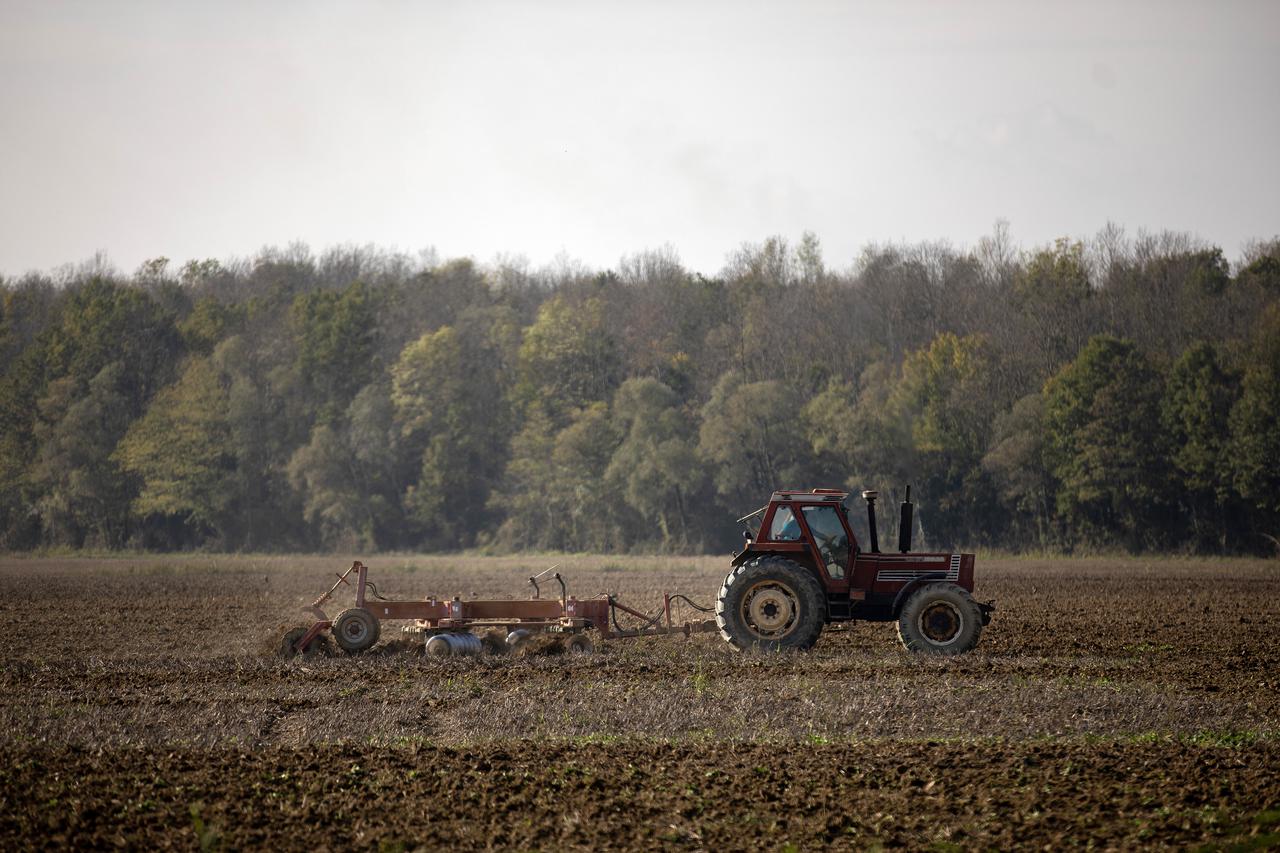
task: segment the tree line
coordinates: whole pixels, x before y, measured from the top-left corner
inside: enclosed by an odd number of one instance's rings
[[[1020,249],[999,226],[972,249],[937,243],[868,246],[848,269],[829,269],[812,234],[740,246],[715,278],[689,271],[670,248],[640,252],[601,272],[564,260],[542,270],[508,258],[488,265],[345,246],[317,256],[299,245],[234,262],[152,260],[125,276],[101,262],[0,281],[0,547],[188,549],[518,549],[693,551],[729,549],[740,535],[735,521],[782,487],[880,488],[893,501],[911,483],[925,547],[1272,552],[1280,535],[1280,241],[1253,243],[1233,266],[1218,248],[1178,233],[1127,235],[1110,225],[1091,239]]]

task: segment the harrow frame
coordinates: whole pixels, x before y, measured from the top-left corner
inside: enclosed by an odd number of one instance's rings
[[[714,620],[673,624],[672,603],[685,597],[664,592],[662,609],[654,617],[619,602],[616,597],[607,593],[585,600],[568,594],[564,579],[557,571],[551,576],[560,586],[559,598],[541,598],[538,578],[550,573],[551,568],[528,579],[535,593],[529,599],[444,599],[433,596],[426,599],[402,600],[384,598],[369,580],[369,568],[358,560],[339,575],[333,585],[304,610],[317,619],[291,647],[295,654],[299,654],[335,623],[323,609],[342,585],[355,586],[355,608],[364,609],[380,623],[391,621],[410,621],[417,623],[404,629],[425,636],[484,628],[522,629],[536,633],[577,634],[593,630],[602,639],[696,633],[719,630]],[[617,620],[618,611],[646,621],[640,628],[622,629]],[[354,584],[349,577],[355,572]]]

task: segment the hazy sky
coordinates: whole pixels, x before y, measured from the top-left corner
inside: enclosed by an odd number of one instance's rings
[[[265,245],[370,243],[411,252],[433,245],[443,257],[524,254],[537,266],[563,252],[598,268],[614,265],[622,254],[670,243],[691,268],[713,274],[740,242],[815,231],[830,264],[844,267],[868,241],[939,239],[971,245],[1002,217],[1023,246],[1093,233],[1109,219],[1128,228],[1190,230],[1236,256],[1243,240],[1280,234],[1280,2],[746,3],[647,2],[391,3],[67,3],[0,0],[0,273],[11,275],[85,259],[100,249],[127,272],[146,258],[247,257]]]

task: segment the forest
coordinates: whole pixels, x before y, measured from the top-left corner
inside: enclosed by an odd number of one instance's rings
[[[488,263],[346,246],[316,254],[300,244],[232,262],[151,260],[125,275],[102,260],[0,280],[0,549],[276,550],[540,550],[691,553],[728,550],[741,540],[738,519],[762,504],[774,488],[877,488],[890,508],[910,483],[918,520],[916,547],[1060,552],[1115,551],[1275,554],[1280,534],[1280,239],[1254,242],[1234,261],[1193,236],[1173,232],[1128,234],[1111,224],[1092,237],[1024,249],[999,224],[972,248],[937,243],[869,245],[845,268],[828,267],[814,234],[742,244],[713,278],[688,270],[671,247],[637,252],[602,272],[563,257],[543,269],[506,257]]]

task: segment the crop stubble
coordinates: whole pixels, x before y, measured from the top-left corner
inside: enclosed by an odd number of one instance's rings
[[[711,635],[607,642],[594,655],[434,660],[406,651],[391,634],[367,657],[274,658],[278,636],[350,557],[0,559],[0,606],[9,629],[0,706],[5,761],[0,838],[8,847],[45,843],[192,846],[196,841],[305,846],[488,844],[499,847],[692,846],[717,847],[1058,844],[1065,839],[1109,845],[1261,841],[1280,824],[1279,760],[1280,569],[1274,562],[1104,559],[980,561],[978,595],[999,605],[978,652],[953,661],[920,659],[899,650],[890,625],[859,625],[828,631],[812,654],[742,656]],[[666,589],[709,602],[725,565],[714,558],[395,558],[367,560],[386,596],[522,596],[524,577],[555,561],[580,597],[607,590],[647,607]]]

